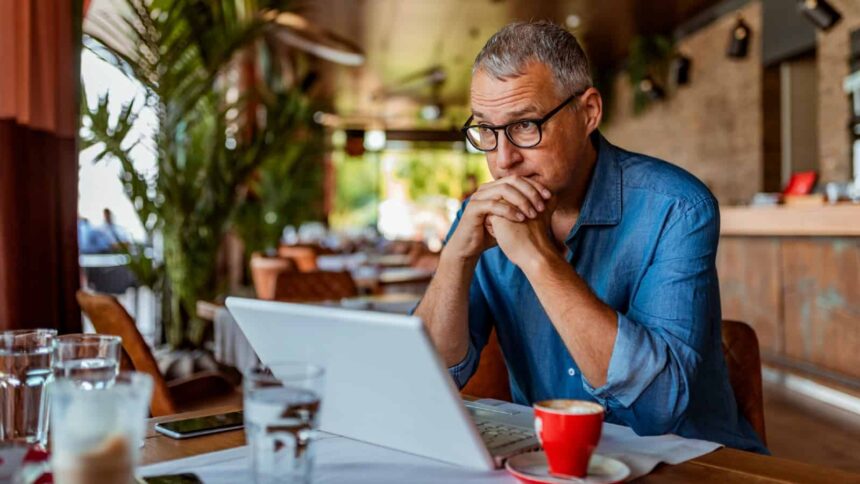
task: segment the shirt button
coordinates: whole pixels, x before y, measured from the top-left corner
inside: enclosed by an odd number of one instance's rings
[[[575,376],[576,372],[574,368],[573,369],[572,367],[568,369],[568,373],[570,377]]]

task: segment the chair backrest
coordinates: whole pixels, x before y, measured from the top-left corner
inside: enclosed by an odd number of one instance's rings
[[[153,417],[174,414],[177,410],[166,383],[149,348],[137,328],[134,321],[120,303],[113,296],[91,293],[80,290],[76,293],[77,300],[98,333],[118,336],[122,337],[123,361],[121,365],[124,369],[132,369],[149,374],[154,381],[151,411]]]
[[[348,271],[311,271],[309,272],[284,272],[279,274],[275,284],[274,299],[280,301],[313,301],[336,300],[347,297],[354,297],[358,295],[357,285]]]
[[[314,271],[318,269],[316,260],[317,256],[317,252],[314,248],[307,246],[295,246],[283,245],[278,248],[278,256],[292,259],[295,263],[299,271]]]
[[[758,340],[754,329],[747,324],[740,321],[722,320],[722,346],[728,369],[730,381],[738,406],[739,410],[751,424],[761,438],[762,442],[766,444],[761,365]]]
[[[266,257],[259,253],[255,253],[251,255],[250,264],[250,271],[252,280],[256,294],[259,299],[271,300],[275,298],[275,289],[278,275],[284,272],[290,272],[297,271],[296,263],[292,259],[281,257]]]
[[[461,390],[460,394],[480,398],[492,398],[511,402],[511,396],[507,370],[495,330],[491,333],[486,345],[482,351],[478,367],[475,373],[470,379],[465,387]]]

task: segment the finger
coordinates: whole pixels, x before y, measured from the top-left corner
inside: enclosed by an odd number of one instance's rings
[[[527,196],[523,194],[520,190],[510,183],[501,183],[487,188],[480,193],[476,193],[473,197],[477,197],[483,200],[502,200],[517,207],[523,213],[532,218],[536,217],[538,213],[538,209]]]
[[[552,196],[552,192],[543,185],[535,180],[527,177],[521,178],[534,187],[541,194],[544,199],[549,200]]]
[[[523,222],[527,217],[516,207],[503,201],[491,200],[479,200],[474,202],[473,202],[478,215],[485,218],[489,215],[496,215],[515,222]]]
[[[490,217],[485,218],[484,225],[485,228],[491,237],[495,238],[491,220],[492,216]]]
[[[541,193],[542,186],[538,183],[523,177],[511,177],[508,181],[508,183],[514,186],[529,199],[534,207],[540,212],[544,211],[545,207],[545,203],[542,192]]]

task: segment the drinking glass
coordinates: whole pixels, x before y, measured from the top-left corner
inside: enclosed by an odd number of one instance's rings
[[[50,329],[0,331],[0,442],[7,444],[19,444],[46,443],[47,411],[45,387],[51,376],[51,363],[57,331]]]
[[[324,381],[324,369],[313,364],[297,362],[285,362],[266,366],[258,365],[246,371],[244,379],[244,411],[246,435],[250,445],[253,477],[256,484],[267,484],[287,482],[306,483],[311,482],[314,459],[313,442],[316,436]]]
[[[58,336],[53,364],[53,371],[55,379],[69,379],[86,388],[94,389],[103,388],[111,385],[119,372],[119,366],[121,346],[121,338],[117,336],[93,334],[71,334]]]
[[[148,374],[137,372],[121,372],[113,378],[113,383],[96,388],[83,385],[72,379],[63,379],[52,382],[50,386],[51,452],[51,467],[56,484],[80,484],[100,482],[130,484],[134,482],[134,471],[139,461],[139,443],[144,437],[146,419],[148,414],[153,384],[152,378]]]

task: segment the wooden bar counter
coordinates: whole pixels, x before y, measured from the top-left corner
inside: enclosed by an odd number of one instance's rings
[[[721,207],[721,236],[784,236],[793,237],[800,236],[823,237],[860,237],[860,204],[841,204],[834,205],[810,206],[742,207]]]
[[[832,206],[721,207],[721,237],[717,260],[721,289],[723,318],[745,321],[754,327],[758,335],[764,361],[846,389],[860,391],[860,255],[860,205],[841,204]]]

